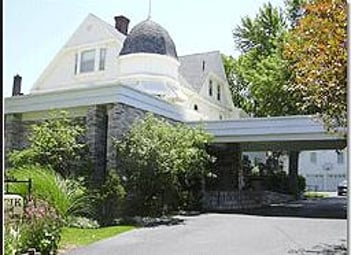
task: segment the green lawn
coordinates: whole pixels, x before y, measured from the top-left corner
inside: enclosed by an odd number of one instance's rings
[[[309,192],[305,192],[304,195],[304,197],[308,199],[312,199],[325,198],[329,196],[327,193],[319,192],[307,191]]]
[[[70,247],[74,247],[83,246],[97,241],[103,239],[134,229],[136,227],[130,226],[114,226],[110,227],[106,227],[95,229],[86,229],[72,228],[64,227],[61,235],[60,248]]]

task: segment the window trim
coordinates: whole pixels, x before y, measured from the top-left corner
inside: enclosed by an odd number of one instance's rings
[[[74,56],[74,65],[73,69],[75,77],[76,76],[82,76],[96,74],[97,72],[101,72],[106,70],[106,63],[108,47],[90,47],[90,48],[86,48],[77,50]],[[84,53],[89,52],[93,52],[94,50],[94,65],[93,70],[86,71],[82,70],[83,57]]]
[[[106,66],[106,62],[107,48],[100,48],[99,53],[99,66],[98,70],[100,71],[104,71]]]
[[[96,50],[95,48],[93,49],[85,50],[81,52],[80,57],[80,62],[79,73],[82,74],[95,72],[96,68]],[[85,60],[83,61],[84,54],[89,54],[93,55],[93,59],[89,59],[92,56],[88,55],[89,57],[88,60]],[[82,64],[89,65],[87,67]],[[93,62],[92,68],[91,70],[91,65]],[[84,69],[84,70],[82,69],[83,67]],[[88,61],[88,64],[87,63]]]

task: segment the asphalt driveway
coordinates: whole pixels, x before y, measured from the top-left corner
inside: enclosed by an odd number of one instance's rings
[[[319,253],[323,250],[345,243],[346,235],[346,219],[329,217],[325,218],[307,217],[290,215],[270,216],[239,214],[220,214],[212,213],[189,217],[183,217],[184,223],[173,226],[161,226],[153,228],[146,228],[138,229],[80,248],[71,251],[65,254],[74,255],[101,255],[198,255],[253,255],[257,254],[264,255],[305,254],[345,254],[336,252],[330,253]],[[341,210],[344,205],[342,198],[337,198],[318,201],[324,206],[328,203],[341,206],[333,209]],[[307,206],[306,209],[309,215],[312,209]],[[300,206],[294,206],[300,210]],[[287,211],[292,212],[291,208]],[[316,207],[315,203],[312,207]]]

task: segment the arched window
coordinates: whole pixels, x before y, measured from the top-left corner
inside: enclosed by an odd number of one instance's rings
[[[197,111],[198,111],[198,105],[196,104],[194,104],[194,110]]]

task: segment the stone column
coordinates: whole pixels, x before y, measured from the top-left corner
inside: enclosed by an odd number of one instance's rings
[[[107,169],[116,169],[117,165],[117,157],[115,149],[113,145],[113,139],[122,139],[125,134],[129,131],[133,123],[137,120],[145,116],[145,111],[138,109],[134,107],[119,103],[110,106],[108,113],[108,119],[107,142]]]
[[[4,135],[5,145],[4,143],[5,155],[5,169],[8,165],[7,155],[10,151],[14,150],[17,150],[21,149],[21,145],[22,131],[22,115],[21,113],[18,113],[14,114],[9,114],[5,115],[4,131],[5,131]]]
[[[299,151],[290,151],[289,154],[289,189],[292,195],[296,196],[298,195],[298,165]]]
[[[210,153],[212,153],[218,158],[214,166],[216,174],[218,175],[217,179],[218,178],[216,190],[225,191],[233,191],[239,189],[239,177],[242,174],[239,174],[241,167],[241,152],[240,145],[236,144],[225,144],[221,145],[216,145],[212,147]]]
[[[92,178],[97,185],[101,184],[104,180],[106,169],[106,161],[107,139],[107,120],[106,105],[95,105],[89,107],[86,118],[86,125],[87,129],[86,134],[87,138],[87,142],[93,165],[93,169]]]

